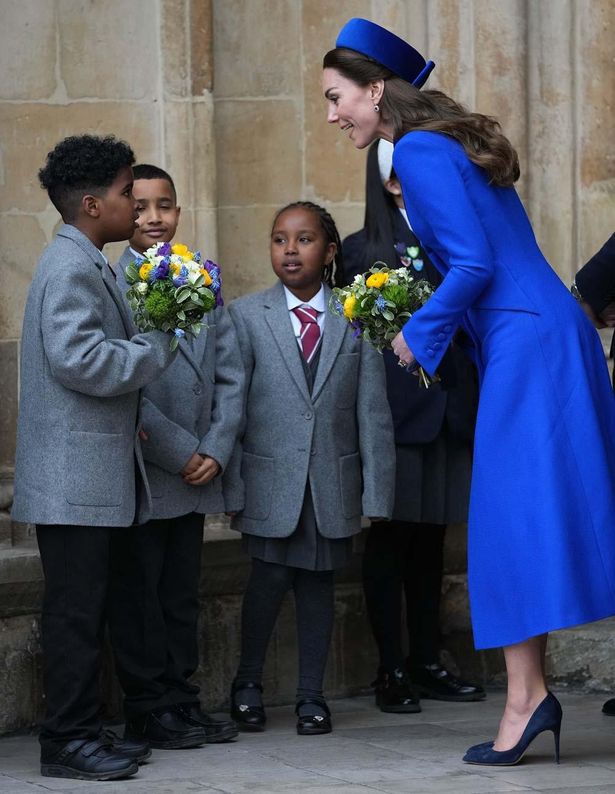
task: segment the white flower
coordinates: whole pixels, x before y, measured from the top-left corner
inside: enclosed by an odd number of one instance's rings
[[[135,286],[138,292],[142,294],[146,294],[149,290],[149,284],[145,282],[137,282]]]

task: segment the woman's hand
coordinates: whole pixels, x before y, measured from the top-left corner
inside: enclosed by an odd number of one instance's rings
[[[392,341],[392,349],[394,353],[399,359],[402,364],[406,366],[412,365],[416,360],[412,352],[406,343],[402,333],[400,331]]]

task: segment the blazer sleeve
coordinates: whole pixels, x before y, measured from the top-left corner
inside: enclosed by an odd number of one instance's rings
[[[434,373],[461,323],[462,317],[492,280],[494,268],[493,253],[464,181],[473,175],[463,172],[467,167],[464,156],[454,150],[441,134],[427,132],[413,132],[403,136],[394,149],[394,167],[402,185],[406,204],[414,223],[416,217],[420,222],[419,227],[427,230],[436,242],[436,248],[449,269],[437,291],[429,300],[406,324],[402,330],[404,338],[418,361],[430,374]]]
[[[236,332],[227,309],[216,309],[215,376],[211,420],[208,431],[201,440],[197,452],[212,457],[225,469],[231,457],[239,430],[243,413],[245,375],[241,360]]]
[[[387,397],[384,365],[382,356],[366,342],[360,345],[361,354],[358,383],[357,408],[358,435],[363,478],[362,515],[369,517],[391,518],[393,510],[396,462],[393,423]]]
[[[581,269],[577,274],[575,282],[584,300],[589,304],[596,315],[600,314],[611,301],[615,300],[615,234],[613,234],[602,247]]]
[[[179,474],[194,453],[198,450],[199,439],[187,430],[171,420],[150,400],[146,397],[142,397],[140,408],[140,422],[149,439],[141,444],[144,460],[155,464],[164,470],[172,474]]]
[[[243,452],[243,446],[242,441],[246,426],[247,406],[247,401],[251,376],[254,364],[250,335],[241,312],[241,308],[232,302],[227,309],[237,338],[237,347],[234,366],[242,369],[243,381],[240,409],[240,418],[231,456],[223,476],[223,494],[226,512],[238,512],[243,509],[245,502],[245,489],[241,474],[241,464]]]
[[[66,388],[92,396],[103,397],[121,395],[141,388],[163,372],[176,355],[169,350],[169,336],[161,331],[151,331],[133,336],[130,340],[106,337],[104,330],[105,301],[102,291],[107,289],[101,279],[93,280],[92,268],[67,267],[54,273],[54,279],[48,279],[42,304],[41,329],[44,349],[53,377]]]

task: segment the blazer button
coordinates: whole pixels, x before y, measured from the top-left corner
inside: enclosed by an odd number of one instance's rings
[[[311,420],[313,416],[313,413],[310,411],[306,411],[308,412],[305,412],[304,416],[306,420]]]
[[[202,390],[202,389],[201,385],[197,383],[193,386],[193,390],[194,394],[199,395],[201,394]]]

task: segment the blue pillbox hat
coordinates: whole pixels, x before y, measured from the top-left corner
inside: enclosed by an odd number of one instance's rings
[[[360,18],[353,18],[348,21],[339,32],[336,42],[336,46],[354,50],[378,62],[400,77],[418,88],[422,87],[436,64],[432,61],[426,61],[420,53],[402,39],[384,28],[368,20]]]

